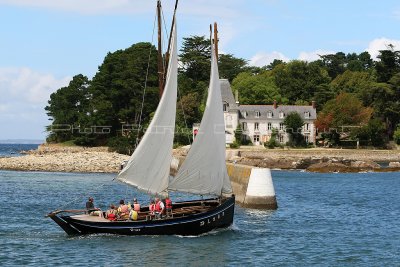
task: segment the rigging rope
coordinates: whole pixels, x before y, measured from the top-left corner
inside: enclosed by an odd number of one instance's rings
[[[148,58],[148,62],[147,67],[145,81],[143,92],[141,107],[138,126],[138,136],[136,137],[135,148],[136,149],[138,145],[139,141],[139,139],[138,137],[141,130],[141,124],[143,112],[145,95],[146,94],[147,84],[149,73],[150,63],[152,52],[152,46],[154,42],[155,25],[157,20],[157,16],[155,14],[153,25],[152,41],[151,42],[149,54]]]

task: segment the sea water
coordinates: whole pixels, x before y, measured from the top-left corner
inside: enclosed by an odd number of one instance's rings
[[[39,145],[37,144],[1,144],[0,142],[0,157],[5,157],[20,156],[22,151],[26,151],[30,150],[37,149]]]
[[[400,260],[400,173],[320,174],[303,172],[277,171],[272,172],[279,209],[273,212],[236,207],[233,227],[223,230],[218,230],[199,237],[163,236],[117,236],[100,234],[70,237],[50,219],[45,217],[48,212],[61,208],[83,208],[88,196],[94,196],[95,205],[105,210],[111,202],[116,203],[122,198],[129,200],[136,196],[142,204],[148,204],[149,197],[113,180],[114,174],[97,174],[0,171],[0,266],[247,266],[400,266]]]

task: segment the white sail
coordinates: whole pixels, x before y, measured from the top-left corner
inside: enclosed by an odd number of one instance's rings
[[[132,155],[130,159],[124,168],[119,174],[117,178],[120,181],[126,183],[150,194],[162,194],[162,191],[166,189],[168,185],[173,144],[175,125],[175,119],[177,95],[177,70],[178,66],[177,57],[177,48],[176,21],[172,31],[172,38],[170,50],[170,56],[167,73],[165,89],[153,118],[141,141]]]
[[[232,193],[232,189],[226,167],[225,158],[225,128],[220,84],[217,61],[213,46],[211,44],[211,74],[207,102],[205,111],[200,126],[198,133],[190,149],[186,158],[174,179],[170,182],[169,189],[171,190],[206,195],[206,194],[217,195],[221,195],[221,193]]]

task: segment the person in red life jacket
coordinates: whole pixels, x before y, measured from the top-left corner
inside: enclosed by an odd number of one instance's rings
[[[159,218],[161,218],[163,213],[164,213],[165,209],[165,205],[164,204],[159,198],[155,198],[155,208],[156,216],[157,214]]]
[[[171,213],[172,215],[172,203],[171,199],[167,196],[165,200],[165,203],[166,213],[168,217]]]
[[[136,198],[133,199],[133,204],[132,206],[134,211],[139,212],[140,212],[140,209],[141,207]]]
[[[153,200],[151,200],[151,202],[149,206],[149,210],[151,215],[154,215],[155,213],[155,201]]]
[[[110,209],[106,211],[106,219],[110,220],[111,221],[115,221],[117,217],[117,212],[116,208],[114,204],[111,204],[110,207]]]
[[[122,219],[128,219],[129,217],[129,206],[124,203],[124,200],[120,200],[120,205],[118,209],[118,216]]]

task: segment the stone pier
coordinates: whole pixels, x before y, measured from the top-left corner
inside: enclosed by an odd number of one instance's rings
[[[270,169],[266,168],[259,168],[250,166],[231,163],[226,163],[227,169],[230,178],[233,191],[236,197],[236,203],[246,208],[269,209],[277,209],[277,202]],[[174,157],[171,166],[171,175],[175,175],[178,168],[182,163],[185,157],[180,157],[178,158]]]
[[[236,202],[242,206],[247,208],[268,209],[277,209],[277,202],[270,169],[264,168],[259,168],[243,165],[227,163],[228,174],[230,177],[233,191],[236,196]]]

